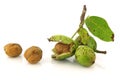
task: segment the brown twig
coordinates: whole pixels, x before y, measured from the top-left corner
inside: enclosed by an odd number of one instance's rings
[[[83,7],[83,9],[80,19],[82,21],[79,23],[83,25],[85,16],[87,9],[85,4]]]
[[[83,27],[85,15],[87,10],[86,5],[84,5],[83,8],[82,13],[80,17],[80,22],[79,27],[76,32],[75,32],[71,38],[73,38],[77,33],[81,27]]]

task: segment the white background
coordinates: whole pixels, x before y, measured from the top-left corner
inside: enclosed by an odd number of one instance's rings
[[[119,76],[120,72],[120,34],[120,11],[119,6],[120,8],[119,0],[0,0],[0,80],[54,80],[67,80],[71,79],[71,80],[75,79],[84,80],[110,80],[108,79],[115,80],[119,80],[120,78]],[[98,49],[107,51],[107,55],[100,54],[96,54],[96,63],[92,66],[88,68],[83,67],[76,63],[74,57],[62,62],[51,59],[51,55],[52,53],[51,49],[53,48],[55,43],[49,43],[46,39],[55,34],[64,34],[71,37],[72,35],[78,27],[80,21],[80,17],[82,9],[84,4],[86,4],[87,8],[87,12],[86,16],[91,15],[101,16],[102,17],[106,19],[110,27],[113,31],[115,34],[115,41],[113,42],[104,42],[95,37],[96,40],[98,44]],[[34,45],[39,46],[43,51],[43,58],[38,64],[32,65],[27,62],[23,56],[24,55],[24,51],[29,47]],[[11,58],[6,55],[3,48],[5,44],[12,42],[18,43],[22,46],[23,50],[22,54],[19,57],[15,58]]]

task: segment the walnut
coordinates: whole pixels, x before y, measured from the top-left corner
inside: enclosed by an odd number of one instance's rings
[[[8,43],[10,44],[6,44],[4,47],[5,52],[8,56],[12,57],[16,57],[20,55],[22,51],[22,48],[19,44],[15,43]]]
[[[29,63],[34,64],[38,62],[42,59],[42,51],[39,47],[35,46],[33,46],[29,48],[25,51],[24,56]]]

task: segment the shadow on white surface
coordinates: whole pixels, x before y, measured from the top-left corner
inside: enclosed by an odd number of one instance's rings
[[[94,69],[96,64],[91,65],[93,66],[87,67],[82,66],[78,63],[77,63],[75,59],[72,58],[74,57],[67,59],[60,61],[59,61],[52,59],[51,62],[52,64],[60,68],[63,68],[61,67],[66,68],[64,67],[69,68],[75,68],[78,69],[76,68],[83,69]]]
[[[12,57],[6,56],[6,61],[7,59],[8,63],[22,63],[22,56],[14,57]]]

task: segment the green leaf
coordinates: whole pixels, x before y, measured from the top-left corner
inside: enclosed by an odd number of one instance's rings
[[[108,25],[105,19],[102,18],[97,16],[88,16],[85,21],[87,27],[93,35],[104,41],[109,42],[110,41],[114,41],[114,34]]]

